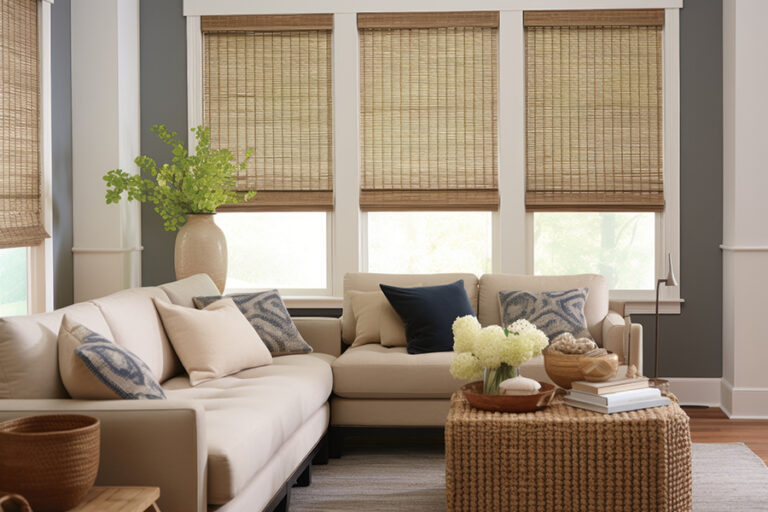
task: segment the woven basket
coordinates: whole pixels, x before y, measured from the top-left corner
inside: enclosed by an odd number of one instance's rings
[[[81,503],[95,482],[99,464],[100,424],[98,419],[81,415],[47,415],[20,418],[0,423],[0,479],[2,490],[24,496],[36,512],[55,512],[67,510]]]

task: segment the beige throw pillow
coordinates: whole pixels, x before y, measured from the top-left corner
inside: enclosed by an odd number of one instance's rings
[[[83,326],[71,320],[65,315],[62,321],[58,335],[58,351],[59,371],[62,381],[71,398],[95,400],[119,399],[118,394],[102,383],[74,352],[82,343],[82,336],[78,331]]]
[[[350,295],[352,310],[355,317],[356,327],[356,335],[351,347],[380,342],[384,346],[407,346],[405,324],[381,291],[365,292],[351,291]]]
[[[193,386],[212,379],[236,373],[244,369],[271,364],[272,356],[254,329],[232,300],[226,298],[215,302],[201,310],[171,304],[155,299],[155,305],[160,315],[169,338],[187,373]]]

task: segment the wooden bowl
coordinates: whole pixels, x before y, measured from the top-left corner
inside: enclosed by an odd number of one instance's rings
[[[563,354],[555,352],[548,352],[544,354],[544,365],[547,374],[554,383],[565,389],[570,389],[573,381],[583,380],[583,375],[580,368],[580,362],[583,357],[583,354]]]
[[[597,357],[582,357],[579,366],[581,372],[584,380],[592,382],[604,382],[615,378],[618,370],[619,362],[617,354],[613,353],[609,353],[605,355]]]
[[[496,412],[532,412],[548,406],[554,396],[555,386],[547,383],[540,383],[541,387],[538,392],[530,395],[487,395],[483,394],[483,381],[476,381],[464,385],[461,389],[472,407],[479,409]]]
[[[3,490],[26,497],[35,512],[56,512],[70,509],[81,503],[94,483],[98,472],[100,445],[100,422],[96,418],[80,415],[45,415],[19,418],[0,423],[0,480]]]

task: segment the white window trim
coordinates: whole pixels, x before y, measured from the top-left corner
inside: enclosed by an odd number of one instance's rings
[[[328,246],[329,268],[327,290],[284,290],[290,295],[326,295],[338,297],[343,293],[343,274],[367,269],[367,216],[359,210],[359,47],[356,14],[360,12],[408,12],[494,10],[500,11],[499,44],[499,82],[506,85],[499,90],[499,143],[499,191],[501,198],[499,212],[493,214],[493,271],[505,273],[533,273],[533,214],[524,211],[525,182],[525,103],[523,10],[665,8],[665,23],[663,35],[664,77],[664,147],[665,213],[656,215],[656,276],[665,274],[666,253],[670,253],[678,276],[680,270],[679,137],[679,12],[684,0],[550,0],[544,6],[540,0],[480,0],[470,3],[459,0],[445,0],[438,5],[432,0],[297,0],[288,4],[242,0],[184,0],[184,14],[187,18],[188,118],[191,127],[202,123],[202,36],[200,30],[200,15],[334,13],[333,55],[335,187],[335,212],[329,214]],[[627,313],[653,313],[655,306],[655,290],[612,290],[609,298],[626,302]],[[660,313],[679,313],[681,301],[678,287],[661,287]]]
[[[53,236],[52,195],[52,183],[51,76],[51,5],[54,0],[44,0],[38,3],[38,31],[40,54],[40,106],[41,110],[40,123],[40,160],[42,168],[42,176],[41,191],[43,199],[43,225],[46,232]],[[52,238],[46,238],[41,244],[27,248],[27,313],[32,314],[53,310],[53,249]]]

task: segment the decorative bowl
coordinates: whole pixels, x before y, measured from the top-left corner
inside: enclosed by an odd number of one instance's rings
[[[579,367],[583,376],[583,380],[594,382],[604,382],[615,378],[618,370],[619,362],[617,354],[613,353],[609,353],[605,355],[596,357],[591,357],[583,356],[579,364]]]
[[[583,354],[564,354],[556,352],[544,352],[544,365],[547,374],[554,383],[565,389],[570,389],[572,381],[583,380],[583,375],[580,369],[580,362],[583,357]]]
[[[80,415],[43,415],[18,418],[0,423],[0,480],[3,490],[24,496],[36,512],[69,510],[81,503],[94,483],[98,472],[100,447],[100,422],[96,418]]]
[[[461,389],[472,407],[479,409],[496,412],[532,412],[548,406],[554,396],[555,386],[547,383],[541,383],[541,388],[537,393],[528,395],[487,395],[483,394],[483,381],[476,381],[464,385]]]

